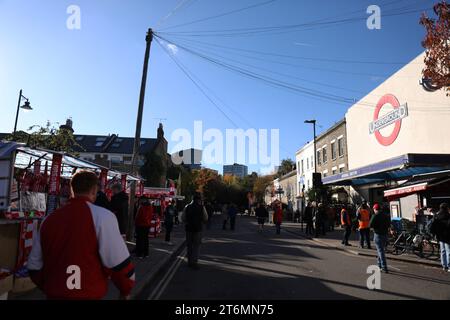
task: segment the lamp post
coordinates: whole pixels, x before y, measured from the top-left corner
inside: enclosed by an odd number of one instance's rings
[[[313,142],[314,146],[314,173],[317,173],[317,162],[316,158],[317,154],[316,147],[316,121],[315,119],[313,120],[305,120],[304,123],[313,124],[313,134],[314,138]]]
[[[15,134],[17,129],[17,125],[18,119],[19,111],[21,108],[25,110],[33,110],[31,106],[30,107],[29,99],[22,95],[22,88],[19,93],[19,97],[18,102],[16,115],[14,129],[13,134]],[[21,104],[22,98],[26,100],[24,104],[24,105],[21,106]]]

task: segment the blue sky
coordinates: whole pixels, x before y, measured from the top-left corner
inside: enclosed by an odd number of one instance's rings
[[[13,130],[18,93],[22,88],[36,110],[20,114],[18,129],[25,129],[34,124],[44,125],[47,120],[63,123],[67,117],[72,117],[76,133],[89,134],[117,133],[121,136],[134,136],[134,132],[147,28],[153,27],[175,7],[179,0],[120,1],[116,0],[29,1],[15,0],[0,0],[0,132],[9,132]],[[267,70],[272,71],[271,77],[329,94],[359,99],[423,50],[420,43],[425,32],[418,23],[420,12],[383,17],[384,13],[430,8],[435,1],[415,0],[352,0],[340,1],[278,0],[265,5],[211,20],[166,30],[173,33],[178,32],[239,29],[297,24],[323,19],[362,18],[350,23],[285,33],[222,37],[200,37],[184,35],[164,35],[174,41],[211,55],[216,55],[259,68],[250,70],[267,75]],[[302,123],[305,118],[316,118],[321,132],[343,117],[350,104],[337,104],[304,96],[235,74],[213,65],[182,50],[177,50],[176,57],[227,105],[219,104],[233,123],[217,110],[180,70],[154,40],[151,51],[142,136],[155,138],[158,121],[154,118],[164,118],[165,133],[171,147],[170,135],[177,127],[193,130],[194,120],[202,120],[204,128],[233,128],[280,129],[280,158],[295,157],[295,151],[311,138],[311,127]],[[262,2],[264,0],[190,0],[179,10],[160,24],[157,30],[216,15]],[[204,45],[193,41],[200,41],[215,45],[317,59],[382,62],[384,64],[329,62],[318,60],[304,60],[265,56],[252,60],[247,51],[238,56],[232,51]],[[366,27],[367,7],[373,3],[381,7],[381,30],[370,30]],[[81,8],[81,30],[70,30],[66,28],[67,8],[72,3]],[[249,170],[259,171],[258,166],[251,166]],[[221,166],[210,166],[220,170]],[[281,73],[292,77],[282,77]]]

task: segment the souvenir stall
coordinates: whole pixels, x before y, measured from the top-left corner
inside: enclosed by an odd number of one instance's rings
[[[114,181],[121,177],[125,189],[128,181],[140,179],[125,175],[77,158],[67,154],[43,149],[33,149],[18,143],[0,141],[0,299],[6,299],[9,292],[19,293],[31,290],[35,287],[28,275],[26,264],[33,243],[33,239],[43,218],[64,204],[70,198],[70,179],[78,170],[90,170],[99,174],[101,187],[107,190],[108,182]]]

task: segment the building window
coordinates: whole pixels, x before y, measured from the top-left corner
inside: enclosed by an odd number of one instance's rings
[[[304,171],[304,160],[301,160],[301,172],[303,175]]]
[[[315,155],[311,156],[311,169],[314,169],[315,165],[314,160],[314,156]]]
[[[336,143],[334,142],[332,143],[331,144],[331,152],[332,160],[335,160],[336,158]]]
[[[322,150],[322,157],[324,165],[326,162],[327,164],[327,149],[325,146]]]
[[[113,157],[115,156],[111,157],[111,162],[115,164],[119,163],[123,160],[119,157]]]
[[[98,142],[94,145],[97,147],[101,147],[103,144],[103,142]]]
[[[327,173],[325,171],[323,174],[323,177],[327,177]]]
[[[339,168],[339,172],[342,173],[344,172],[344,167],[340,167],[342,168]]]
[[[309,158],[306,158],[306,169],[309,170]]]
[[[318,150],[317,153],[317,163],[320,167],[321,163],[321,157],[320,150]]]
[[[338,141],[338,153],[339,157],[342,157],[344,154],[343,139],[344,138],[339,138]]]
[[[335,170],[332,170],[332,175],[335,175],[337,172],[336,168]]]
[[[300,174],[300,161],[298,161],[297,164],[297,173]]]

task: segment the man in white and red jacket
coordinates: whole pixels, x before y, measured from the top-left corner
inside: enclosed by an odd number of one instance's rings
[[[108,210],[93,204],[96,198],[98,179],[95,173],[84,171],[76,174],[72,179],[71,185],[74,196],[68,203],[45,218],[34,241],[27,265],[33,282],[46,294],[48,299],[100,299],[106,296],[109,278],[117,286],[123,299],[128,299],[135,282],[134,267],[131,261],[128,249],[119,231],[117,219],[113,213]]]

